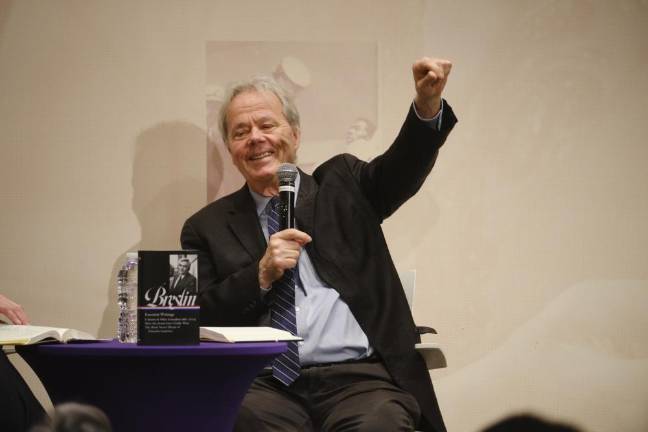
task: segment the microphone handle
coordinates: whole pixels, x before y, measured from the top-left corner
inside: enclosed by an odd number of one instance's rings
[[[280,187],[279,195],[281,203],[280,215],[281,217],[280,223],[282,229],[295,228],[294,201],[295,195],[294,186],[289,186],[285,187]]]

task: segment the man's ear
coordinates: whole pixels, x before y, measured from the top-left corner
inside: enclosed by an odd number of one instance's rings
[[[295,149],[298,149],[300,145],[301,132],[299,127],[292,127],[292,132],[295,139]]]

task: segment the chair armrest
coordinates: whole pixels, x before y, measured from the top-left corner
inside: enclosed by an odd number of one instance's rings
[[[429,343],[419,343],[415,345],[415,348],[423,358],[428,369],[434,369],[443,368],[447,367],[447,362],[444,354],[439,344],[435,343],[427,342]]]
[[[437,334],[437,332],[434,328],[426,326],[416,326],[416,331],[418,335],[427,334]]]

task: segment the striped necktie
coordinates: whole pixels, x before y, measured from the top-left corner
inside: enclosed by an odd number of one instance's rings
[[[272,289],[269,295],[274,295],[270,306],[272,327],[285,330],[297,336],[295,308],[295,285],[298,271],[297,267],[285,270],[283,276],[272,284]],[[298,346],[296,341],[289,341],[287,351],[275,358],[272,364],[273,376],[288,387],[299,376],[301,368],[299,362]],[[281,203],[279,197],[275,196],[270,201],[266,209],[269,237],[280,230],[280,209]]]

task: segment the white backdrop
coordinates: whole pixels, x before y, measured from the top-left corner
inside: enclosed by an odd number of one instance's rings
[[[647,77],[648,3],[636,0],[614,2],[574,0],[462,2],[442,1],[185,1],[3,1],[0,5],[0,134],[3,168],[0,172],[0,291],[24,305],[34,324],[73,327],[111,338],[115,332],[114,273],[125,251],[141,248],[176,248],[182,221],[207,202],[206,45],[208,41],[360,45],[375,46],[375,63],[365,73],[376,83],[374,113],[384,143],[396,134],[413,95],[410,64],[423,54],[447,57],[455,64],[445,93],[460,119],[423,190],[384,225],[398,267],[417,269],[416,321],[437,327],[450,367],[432,374],[446,421],[451,431],[474,431],[520,409],[574,422],[589,431],[645,431],[648,427],[648,354],[646,306],[648,299],[648,216]],[[331,83],[349,78],[344,60],[331,64]],[[32,373],[17,361],[43,401],[47,400]],[[232,70],[232,58],[221,59]]]

